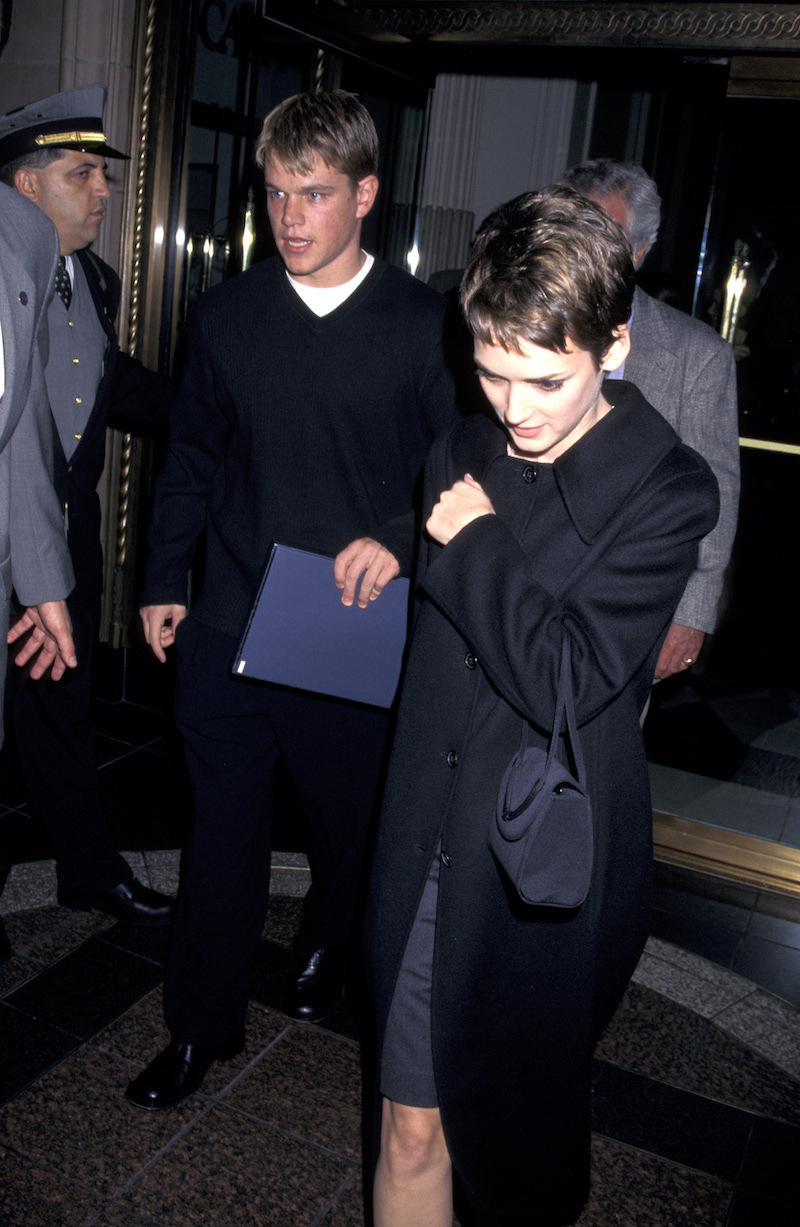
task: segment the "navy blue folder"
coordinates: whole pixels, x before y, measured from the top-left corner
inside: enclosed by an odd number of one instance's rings
[[[341,591],[333,581],[333,559],[276,543],[272,548],[261,585],[237,650],[232,670],[237,675],[382,707],[390,707],[397,689],[408,626],[409,580],[401,578],[392,581],[366,609],[341,604]]]

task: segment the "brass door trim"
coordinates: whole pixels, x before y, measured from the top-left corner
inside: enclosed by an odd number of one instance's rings
[[[743,97],[767,97],[800,98],[800,59],[796,56],[732,56],[727,91],[728,96]]]
[[[151,0],[138,13],[136,70],[132,114],[139,115],[138,131],[134,131],[132,167],[135,177],[126,230],[130,246],[127,267],[127,298],[121,324],[125,338],[123,349],[132,356],[138,356],[140,345],[140,314],[142,281],[144,273],[144,236],[145,194],[147,181],[157,4],[156,0]],[[129,563],[133,551],[136,524],[134,487],[141,475],[141,445],[126,431],[115,440],[116,464],[116,537],[109,624],[111,642],[116,646],[125,641],[127,627],[131,617],[134,595],[131,591],[132,569]]]
[[[744,437],[739,437],[739,443],[740,447],[778,452],[793,455],[800,455],[800,445],[794,444],[784,443],[776,441]]]
[[[653,810],[655,859],[740,884],[800,899],[800,849]]]
[[[191,0],[140,0],[137,11],[130,118],[131,157],[122,244],[123,292],[118,329],[120,349],[139,358],[153,371],[165,367],[160,350],[161,319],[166,295],[178,296],[167,274],[176,237],[170,231],[169,220],[176,141],[176,120],[184,100],[174,81],[186,57],[186,30],[192,15]],[[117,647],[127,642],[128,628],[135,611],[135,574],[143,529],[141,503],[152,479],[152,448],[150,443],[115,430],[111,432],[108,460],[109,490],[102,637]]]

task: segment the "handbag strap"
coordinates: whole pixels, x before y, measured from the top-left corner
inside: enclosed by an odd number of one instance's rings
[[[576,776],[581,786],[585,788],[585,766],[575,717],[572,681],[570,639],[565,632],[562,639],[562,650],[557,697],[553,726],[548,747],[546,769],[550,767],[552,761],[557,755],[558,742],[566,714],[566,732],[575,766]],[[523,717],[523,742],[522,749],[526,749],[529,724]]]

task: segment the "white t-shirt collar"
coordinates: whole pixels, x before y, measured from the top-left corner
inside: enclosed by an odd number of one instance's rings
[[[341,285],[330,287],[313,287],[297,281],[287,271],[286,275],[293,287],[304,302],[315,315],[322,317],[332,312],[350,296],[366,277],[374,264],[374,256],[364,253],[365,258],[364,263],[356,276]]]

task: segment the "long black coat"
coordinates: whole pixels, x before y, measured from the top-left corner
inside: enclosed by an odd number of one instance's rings
[[[556,1213],[581,1204],[588,1192],[591,1058],[596,1040],[624,990],[647,936],[652,847],[650,794],[639,719],[652,679],[656,653],[696,559],[698,542],[717,521],[718,497],[714,475],[632,385],[619,382],[605,392],[615,407],[552,466],[508,457],[505,434],[489,417],[471,417],[435,446],[426,471],[426,509],[466,471],[482,483],[498,514],[473,521],[444,548],[429,543],[421,558],[417,585],[423,600],[413,632],[379,832],[366,929],[367,957],[377,1005],[379,1049],[399,966],[435,848],[442,843],[432,997],[433,1060],[444,1129],[456,1171],[476,1205],[496,1213]],[[590,892],[582,907],[569,911],[524,906],[507,888],[486,843],[501,776],[520,743],[524,715],[531,723],[530,744],[544,744],[552,724],[563,635],[570,638],[576,708],[595,818],[595,861]]]

